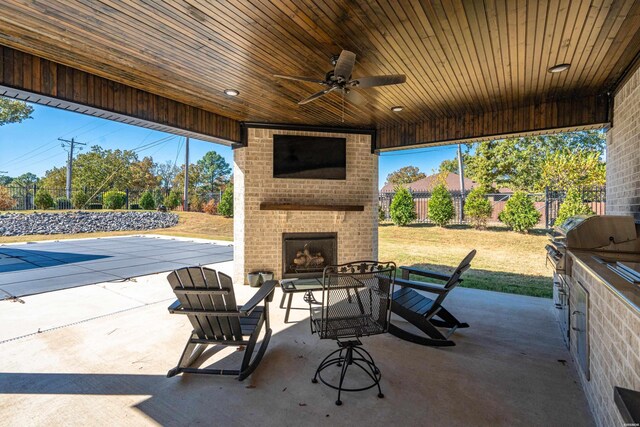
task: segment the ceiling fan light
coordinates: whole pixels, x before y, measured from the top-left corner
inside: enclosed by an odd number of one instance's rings
[[[548,72],[553,73],[557,73],[565,71],[569,69],[571,65],[572,64],[564,63],[562,64],[558,64],[553,66],[548,69]]]
[[[390,108],[392,110],[390,111],[396,112],[400,112],[404,109],[403,108],[402,106],[394,106]]]
[[[234,89],[225,89],[224,92],[225,95],[230,96],[238,96],[240,92],[238,90]]]

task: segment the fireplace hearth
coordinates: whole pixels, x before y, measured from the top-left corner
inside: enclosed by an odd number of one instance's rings
[[[283,278],[298,278],[321,277],[324,267],[328,265],[336,264],[337,258],[337,233],[283,233],[282,238],[283,256],[282,260],[283,266]]]

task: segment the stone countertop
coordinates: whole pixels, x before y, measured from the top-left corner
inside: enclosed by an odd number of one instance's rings
[[[589,271],[601,281],[616,295],[632,309],[636,314],[640,316],[640,285],[631,283],[624,279],[614,272],[609,269],[606,265],[595,260],[594,256],[599,257],[605,260],[620,261],[640,262],[640,254],[601,252],[574,250],[570,250],[569,252],[573,259]]]

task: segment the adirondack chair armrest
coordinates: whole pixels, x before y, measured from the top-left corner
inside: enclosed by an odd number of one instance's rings
[[[175,302],[171,304],[168,308],[168,310],[172,315],[182,307],[180,302],[181,301],[177,300]]]
[[[403,287],[408,287],[416,290],[423,291],[439,295],[447,293],[449,289],[446,289],[442,286],[439,285],[402,279],[397,278],[395,281],[395,285]]]
[[[279,282],[275,280],[271,280],[262,284],[260,288],[249,301],[240,308],[240,314],[243,316],[248,316],[255,309],[258,304],[264,300],[268,301],[267,302],[272,300],[275,287]]]
[[[449,280],[451,276],[444,274],[424,269],[402,266],[399,268],[403,271],[403,275],[413,274],[438,280],[447,281]]]

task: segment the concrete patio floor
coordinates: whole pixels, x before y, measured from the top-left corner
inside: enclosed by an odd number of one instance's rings
[[[293,310],[291,318],[300,322],[284,325],[284,311],[276,307],[281,294],[278,289],[271,310],[273,334],[269,349],[257,371],[242,383],[228,377],[187,375],[166,379],[166,372],[176,364],[191,329],[186,317],[171,315],[165,309],[175,298],[163,274],[141,277],[135,282],[98,284],[23,298],[24,303],[1,301],[0,361],[0,425],[259,425],[396,425],[400,426],[429,425],[537,425],[544,426],[593,425],[592,418],[555,320],[551,300],[468,289],[456,289],[447,301],[449,309],[472,326],[454,333],[455,347],[437,349],[418,346],[386,334],[362,339],[382,371],[384,399],[377,399],[375,390],[344,394],[342,407],[335,406],[336,392],[326,386],[309,382],[318,364],[336,346],[334,341],[321,341],[310,333],[305,310]],[[255,290],[251,288],[235,286],[239,301],[246,301]],[[236,351],[215,364],[224,366],[242,354]],[[231,262],[213,266],[231,274]],[[296,305],[303,305],[300,295]]]

